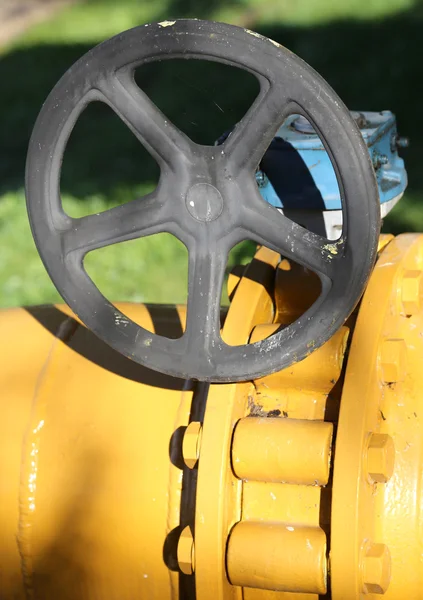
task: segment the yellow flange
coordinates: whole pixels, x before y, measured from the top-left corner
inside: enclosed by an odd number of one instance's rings
[[[423,320],[422,303],[423,235],[401,235],[391,241],[383,250],[371,277],[360,307],[350,350],[342,396],[336,443],[332,502],[331,573],[332,599],[356,600],[368,594],[383,595],[388,600],[419,600],[423,599],[422,526],[421,514],[422,500],[423,427],[423,368]]]
[[[195,572],[197,597],[203,600],[222,600],[241,597],[245,600],[269,600],[276,589],[280,599],[312,600],[327,591],[327,506],[323,486],[328,482],[332,442],[332,423],[324,421],[329,394],[340,376],[350,328],[344,326],[328,343],[304,360],[283,371],[248,384],[210,385],[205,413],[198,469],[195,530]],[[301,295],[302,311],[312,304],[318,292],[315,275],[304,269],[298,270],[269,250],[261,247],[252,263],[239,277],[234,274],[229,282],[232,301],[222,335],[227,343],[242,343],[267,337],[282,324],[296,319],[298,310],[293,292],[287,299],[292,284],[310,291]],[[275,284],[285,291],[279,293]]]
[[[236,384],[210,385],[204,420],[198,474],[196,502],[195,531],[196,562],[195,569],[197,598],[209,599],[242,599],[242,590],[229,583],[226,571],[226,555],[228,532],[241,518],[241,503],[242,481],[234,475],[231,466],[231,445],[234,428],[238,420],[248,413],[248,400],[252,395],[255,387],[250,383]],[[265,248],[261,248],[239,282],[228,313],[222,335],[227,344],[246,343],[255,324],[272,322],[274,313],[272,293],[276,266],[281,257]],[[243,302],[248,296],[249,302]]]

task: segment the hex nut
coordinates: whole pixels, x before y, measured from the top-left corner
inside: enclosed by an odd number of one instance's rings
[[[385,339],[381,345],[379,353],[379,358],[383,384],[387,384],[400,382],[404,381],[406,374],[406,367],[407,349],[405,341],[402,339]]]
[[[195,560],[193,535],[189,526],[187,526],[182,531],[178,542],[177,553],[178,565],[183,574],[190,575],[194,572],[194,560]]]
[[[367,450],[367,472],[370,478],[373,483],[385,483],[392,477],[395,463],[395,449],[392,437],[386,434],[374,433],[370,437]]]
[[[379,594],[384,594],[388,589],[391,577],[391,559],[389,549],[385,544],[375,543],[369,543],[364,550],[364,555],[362,560],[363,588],[364,593]]]
[[[193,420],[186,428],[182,445],[182,453],[185,464],[188,468],[193,469],[196,465],[199,458],[202,433],[202,423]]]
[[[407,270],[402,274],[401,285],[401,301],[403,313],[408,316],[411,316],[419,313],[423,307],[423,272],[420,270]]]

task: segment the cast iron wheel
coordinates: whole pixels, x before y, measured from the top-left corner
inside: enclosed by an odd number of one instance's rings
[[[49,274],[64,299],[87,326],[119,352],[142,365],[173,376],[216,382],[247,380],[269,374],[305,357],[311,350],[319,347],[343,324],[359,300],[375,260],[380,224],[378,191],[369,155],[360,133],[349,112],[327,83],[309,66],[281,45],[241,28],[218,23],[195,20],[182,20],[142,26],[125,32],[95,47],[70,68],[50,94],[37,120],[29,146],[26,177],[27,206],[35,242]],[[95,100],[107,102],[160,164],[161,176],[157,189],[150,195],[101,213],[76,219],[64,214],[60,197],[60,173],[64,151],[75,122],[88,103]],[[186,332],[180,339],[168,339],[145,330],[126,317],[103,296],[85,272],[82,262],[86,253],[94,249],[160,232],[169,232],[181,240],[189,250],[189,288]],[[323,292],[311,308],[294,323],[261,342],[235,347],[226,345],[220,337],[220,297],[227,255],[232,246],[247,238],[264,245],[318,273]],[[217,61],[245,69],[259,78],[260,92],[252,106],[222,145],[213,147],[197,145],[171,123],[135,84],[134,69],[147,62],[173,58],[193,58]],[[333,243],[305,229],[278,213],[260,197],[254,171],[281,123],[292,113],[304,115],[318,132],[332,160],[341,193],[343,210],[343,236]]]

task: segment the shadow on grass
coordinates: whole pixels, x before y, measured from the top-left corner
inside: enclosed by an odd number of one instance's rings
[[[419,118],[423,85],[421,77],[421,59],[423,55],[422,10],[418,8],[378,21],[361,22],[352,20],[332,23],[316,27],[254,27],[261,33],[278,41],[298,54],[324,76],[351,109],[381,110],[390,109],[397,115],[400,134],[411,138],[411,147],[403,153],[409,175],[409,197],[407,206],[413,206],[413,220],[407,219],[406,211],[396,210],[395,217],[388,220],[388,227],[394,231],[423,228],[423,206],[418,209],[423,192],[423,171],[420,164],[423,147],[423,120]],[[195,138],[211,142],[240,118],[255,94],[255,83],[248,74],[211,64],[206,68],[197,61],[180,61],[177,69],[166,62],[144,66],[140,78],[143,88],[166,112],[167,116]],[[3,142],[0,151],[0,193],[22,188],[26,149],[33,124],[43,101],[55,83],[71,64],[90,49],[90,45],[47,45],[15,50],[0,58],[0,80],[3,84],[0,99],[0,127]],[[89,109],[76,127],[71,139],[71,146],[65,157],[62,186],[64,192],[79,198],[98,193],[108,201],[130,194],[135,186],[153,184],[158,178],[157,164],[145,154],[138,161],[132,158],[140,152],[137,141],[107,108],[101,105]],[[176,0],[169,7],[169,14],[176,16],[196,13],[207,18],[206,6]],[[216,7],[207,2],[208,11]]]

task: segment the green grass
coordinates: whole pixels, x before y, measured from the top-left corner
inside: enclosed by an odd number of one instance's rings
[[[308,0],[300,0],[296,2],[289,0],[270,1],[256,0],[248,0],[242,3],[253,15],[257,25],[273,25],[278,22],[287,25],[302,25],[313,26],[338,19],[351,18],[366,21],[388,16],[413,7],[415,0],[371,0],[367,2],[360,0],[345,0],[338,2],[327,0],[312,1]],[[222,6],[214,15],[219,20],[236,22],[239,17],[239,6],[226,8]]]
[[[62,11],[51,20],[35,26],[14,44],[19,47],[30,46],[40,43],[47,44],[58,43],[62,44],[71,43],[90,43],[94,44],[132,27],[155,19],[166,8],[166,0],[158,0],[143,2],[136,0],[89,0],[75,5]]]
[[[88,273],[103,292],[116,300],[129,300],[147,302],[165,302],[171,299],[176,302],[185,302],[186,298],[184,292],[187,286],[187,252],[181,242],[168,234],[161,234],[156,236],[115,245],[88,254],[85,260],[85,267]],[[23,194],[9,194],[4,196],[0,205],[0,236],[2,247],[2,260],[0,264],[0,297],[8,299],[8,305],[60,302],[60,297],[51,282],[37,254],[25,212],[16,209],[16,201],[24,203]],[[77,199],[65,196],[64,203],[69,211],[75,216],[81,216],[88,211],[95,212],[105,209],[105,201],[101,198],[90,198],[83,204]],[[151,282],[160,279],[167,282],[166,286],[151,286]],[[20,240],[19,252],[16,251],[16,239]],[[171,278],[166,267],[171,267]],[[26,261],[23,267],[23,255]]]
[[[422,12],[420,4],[409,0],[296,0],[118,0],[89,0],[66,9],[47,22],[35,26],[0,52],[0,128],[2,135],[0,152],[0,307],[59,301],[59,296],[51,283],[37,254],[27,221],[23,188],[24,162],[29,135],[41,104],[57,80],[71,64],[97,43],[121,31],[145,22],[185,16],[223,20],[252,28],[281,42],[314,66],[334,87],[350,108],[371,110],[392,109],[397,115],[401,134],[411,136],[411,148],[404,155],[410,178],[409,193],[386,220],[386,229],[394,232],[423,230],[423,172],[421,168],[423,149],[423,121],[419,118],[422,89],[418,79],[423,55]],[[105,106],[92,106],[82,117],[71,137],[63,168],[62,191],[66,210],[75,217],[96,212],[129,200],[154,187],[158,178],[158,167],[121,122]],[[239,119],[256,93],[255,83],[250,76],[227,67],[180,62],[145,66],[136,76],[144,89],[173,121],[197,141],[209,143]],[[115,246],[90,254],[86,260],[87,270],[102,291],[112,299],[158,302],[185,301],[187,273],[186,250],[171,236],[163,235]],[[245,262],[251,254],[251,245],[233,252],[228,267],[237,261]]]

